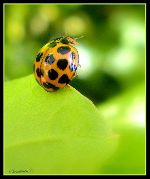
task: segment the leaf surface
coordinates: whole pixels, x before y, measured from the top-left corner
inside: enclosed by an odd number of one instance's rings
[[[29,75],[29,76],[8,82],[5,83],[4,106],[4,153],[5,169],[4,173],[9,174],[80,174],[85,173],[87,174],[100,172],[101,165],[112,153],[116,147],[116,139],[111,130],[104,121],[99,116],[99,112],[91,101],[82,95],[75,89],[68,85],[64,88],[55,92],[47,92],[41,87],[36,82],[33,75]]]

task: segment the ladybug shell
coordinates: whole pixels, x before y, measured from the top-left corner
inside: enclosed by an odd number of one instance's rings
[[[73,46],[69,44],[58,43],[54,43],[56,44],[49,42],[51,43],[47,43],[44,47],[43,46],[37,55],[35,62],[34,69],[34,71],[35,77],[37,81],[45,90],[50,91],[55,91],[63,87],[68,84],[70,80],[71,80],[75,77],[77,68],[79,64],[79,55],[77,49]]]

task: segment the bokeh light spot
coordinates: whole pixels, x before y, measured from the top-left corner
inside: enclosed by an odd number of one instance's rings
[[[132,49],[126,48],[118,48],[120,49],[115,49],[113,50],[109,53],[105,62],[104,65],[105,70],[113,74],[121,75],[124,74],[122,75],[128,74],[128,72],[132,69],[133,69],[136,64],[136,62],[135,64],[136,58],[135,54]],[[113,60],[113,64],[112,62]]]
[[[142,24],[139,22],[129,22],[124,26],[126,27],[125,30],[122,31],[121,37],[122,43],[129,47],[130,46],[136,47],[140,46],[144,46],[145,42],[145,36],[146,32],[145,29],[144,24]]]
[[[52,6],[48,6],[48,7],[44,5],[44,7],[43,5],[31,19],[30,22],[30,29],[32,34],[35,35],[39,35],[45,32],[46,32],[46,31],[53,21],[54,21],[58,18],[59,14],[59,12],[57,6],[53,5]]]
[[[63,27],[65,32],[72,34],[76,34],[74,35],[80,34],[84,32],[86,28],[86,23],[84,19],[80,17],[76,16],[72,16],[68,18],[64,21]]]
[[[79,63],[81,66],[82,67],[78,67],[78,72],[79,78],[85,78],[93,71],[92,67],[93,68],[91,60],[91,55],[89,51],[90,50],[85,47],[80,45],[78,48],[79,50]]]
[[[127,112],[127,118],[129,123],[132,123],[137,126],[141,127],[145,127],[145,109],[144,100],[139,100],[139,98],[135,98],[135,99],[132,104],[128,109],[129,109]]]
[[[24,38],[25,34],[25,30],[23,24],[17,21],[14,21],[10,19],[9,24],[8,22],[6,30],[7,36],[9,38],[10,42],[16,42],[20,41]]]

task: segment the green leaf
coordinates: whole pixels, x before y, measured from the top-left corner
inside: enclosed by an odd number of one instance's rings
[[[82,95],[72,87],[68,85],[64,88],[55,92],[47,92],[41,87],[37,83],[32,75],[8,82],[5,83],[4,108],[4,113],[5,117],[4,124],[4,173],[9,174],[80,174],[84,173],[88,174],[93,173],[99,173],[101,167],[105,161],[114,151],[116,147],[117,141],[107,123],[99,117],[99,113],[91,101]]]

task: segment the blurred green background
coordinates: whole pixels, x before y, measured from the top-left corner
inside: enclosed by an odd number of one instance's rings
[[[79,37],[83,35],[84,37],[80,39],[77,48],[79,52],[81,68],[78,68],[78,76],[70,84],[84,95],[93,101],[99,110],[101,115],[112,124],[112,128],[123,137],[124,142],[130,143],[127,147],[132,148],[132,153],[124,151],[126,155],[120,153],[125,158],[120,157],[117,161],[124,161],[125,159],[129,162],[127,156],[133,157],[136,167],[132,164],[126,169],[127,165],[123,165],[124,169],[119,171],[124,173],[133,172],[144,171],[145,163],[145,75],[145,43],[146,39],[145,26],[145,4],[129,4],[89,4],[85,5],[79,4],[44,4],[34,5],[24,4],[12,5],[8,4],[4,6],[4,33],[4,43],[5,47],[4,52],[4,65],[5,81],[22,77],[27,75],[33,73],[33,63],[39,49],[51,39],[61,36],[65,34]],[[112,173],[117,170],[113,161],[112,164],[106,165],[104,171]],[[137,149],[137,155],[132,155],[134,151],[133,149]],[[121,124],[121,127],[116,128],[116,124]],[[126,132],[131,129],[130,134],[126,135]],[[139,155],[139,162],[135,161]],[[119,131],[123,125],[123,131]],[[139,140],[136,138],[139,134]],[[128,139],[133,139],[129,142]],[[128,121],[135,121],[133,122],[126,122]]]

